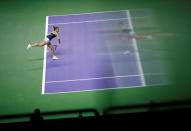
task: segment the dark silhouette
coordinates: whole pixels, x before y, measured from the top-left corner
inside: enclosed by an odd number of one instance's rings
[[[40,114],[40,109],[35,109],[34,114],[32,114],[32,116],[30,118],[30,122],[35,124],[40,123],[44,120],[43,119]]]

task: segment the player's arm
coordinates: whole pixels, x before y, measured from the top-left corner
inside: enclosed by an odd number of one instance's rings
[[[57,38],[60,45],[60,38],[58,33],[56,33]]]

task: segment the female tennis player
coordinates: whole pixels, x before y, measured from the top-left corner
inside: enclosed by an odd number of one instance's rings
[[[120,30],[125,33],[127,33],[130,38],[141,39],[152,39],[152,35],[139,35],[135,34],[135,33],[131,28],[124,26],[120,26]]]
[[[57,37],[59,45],[60,43],[60,38],[58,33],[59,31],[59,27],[55,27],[53,26],[54,31],[48,34],[45,39],[42,43],[29,44],[27,47],[27,49],[29,49],[33,47],[41,47],[45,45],[47,45],[51,50],[52,55],[53,57],[51,58],[55,60],[58,59],[55,54],[53,46],[51,43],[51,40],[56,37]]]

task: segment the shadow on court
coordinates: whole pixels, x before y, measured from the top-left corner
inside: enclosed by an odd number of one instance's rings
[[[36,67],[34,68],[30,68],[26,70],[28,71],[33,71],[42,70],[44,68],[42,67]]]
[[[29,61],[43,61],[44,59],[42,56],[41,58],[37,58],[29,59]]]

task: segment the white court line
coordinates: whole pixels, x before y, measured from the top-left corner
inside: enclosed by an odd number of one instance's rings
[[[136,40],[135,38],[132,38],[132,40],[134,44],[133,45],[135,46],[133,46],[135,50],[135,54],[137,59],[138,66],[140,74],[143,74],[143,70],[142,67],[139,53]],[[128,20],[131,29],[134,31],[133,25],[132,25],[130,12],[127,10],[126,13],[127,13],[127,17],[129,17],[129,22]],[[146,86],[144,75],[141,76],[142,85],[145,86]]]
[[[46,70],[46,57],[47,51],[47,47],[45,44],[44,49],[44,57],[43,68],[43,72],[42,85],[42,94],[46,93],[45,92],[45,84]],[[48,32],[48,16],[46,16],[46,20],[45,31],[45,39]]]
[[[135,77],[140,76],[141,77],[145,75],[164,75],[161,73],[146,73],[148,74],[143,74],[129,75],[114,76],[106,77],[97,77],[91,78],[77,79],[69,80],[55,81],[49,81],[45,82],[46,84],[53,83],[57,83],[72,82],[80,81],[95,80],[105,79],[120,78]]]
[[[65,16],[78,15],[94,14],[98,14],[105,13],[120,12],[125,12],[128,10],[118,10],[114,11],[106,11],[94,12],[84,13],[72,14],[58,15],[52,15],[48,17],[52,17]],[[133,10],[137,10],[135,9],[130,9]],[[147,8],[146,7],[146,9],[147,9]]]
[[[122,78],[131,77],[142,76],[140,74],[138,75],[130,75],[118,76],[104,77],[91,78],[81,79],[68,80],[58,81],[49,81],[44,83],[54,83],[67,82],[81,81],[90,80],[106,79],[117,78]]]
[[[129,19],[127,18],[120,18],[116,19],[106,19],[100,20],[86,21],[73,22],[59,23],[53,23],[48,25],[51,25],[64,24],[72,24],[83,23],[96,22],[110,21],[114,20],[118,20]]]
[[[130,88],[136,88],[145,87],[143,86],[131,86],[129,87],[117,87],[113,88],[99,89],[85,90],[78,91],[74,91],[62,92],[46,93],[45,92],[46,95],[51,94],[62,94],[65,93],[63,94],[68,93],[75,93],[82,92],[95,91],[109,90],[125,89]],[[158,86],[165,86],[163,85],[147,85],[147,87]]]
[[[59,23],[52,23],[47,25],[55,25],[64,24],[62,25],[67,24],[72,24],[85,23],[98,22],[110,21],[119,20],[131,19],[126,17],[125,18],[111,19],[95,20],[89,21],[85,21],[73,22]],[[136,17],[132,19],[144,18],[146,17]]]
[[[84,92],[90,91],[94,91],[107,90],[113,90],[120,89],[133,88],[144,87],[142,86],[132,86],[128,87],[116,87],[112,88],[100,89],[84,90],[78,91],[74,91],[62,92],[48,93],[44,93],[47,94],[57,94],[70,93]],[[150,86],[155,86],[153,85],[152,85]]]
[[[90,14],[102,13],[106,13],[117,12],[123,12],[124,11],[125,12],[127,10],[118,10],[116,11],[102,11],[98,12],[84,13],[73,14],[59,15],[53,15],[48,17],[50,17],[63,16],[76,15]]]

